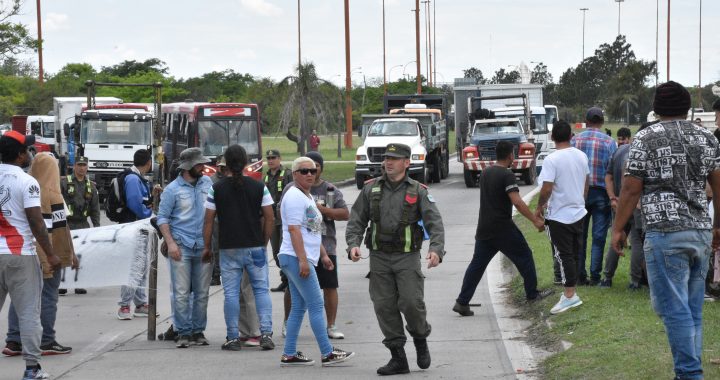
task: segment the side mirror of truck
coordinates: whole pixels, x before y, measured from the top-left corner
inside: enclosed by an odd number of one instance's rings
[[[61,130],[57,129],[56,131],[55,129],[55,137],[56,143],[60,144],[62,139],[61,138]]]
[[[63,133],[65,137],[68,137],[70,134],[70,125],[67,123],[66,122],[63,126]]]
[[[436,136],[437,134],[437,127],[436,125],[432,125],[431,128],[431,134],[432,136]]]

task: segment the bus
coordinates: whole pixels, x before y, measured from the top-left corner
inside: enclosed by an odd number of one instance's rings
[[[201,148],[204,156],[211,161],[202,172],[206,175],[213,175],[216,171],[216,157],[224,153],[228,146],[235,144],[241,145],[248,154],[248,164],[245,169],[245,174],[257,180],[261,180],[263,167],[260,118],[259,107],[255,104],[231,103],[181,102],[175,103],[163,104],[161,120],[163,131],[163,140],[162,145],[165,156],[165,164],[164,175],[167,180],[172,179],[180,153],[186,148],[195,147]]]

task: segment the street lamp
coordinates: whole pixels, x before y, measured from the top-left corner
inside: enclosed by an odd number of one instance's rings
[[[392,70],[396,68],[403,67],[403,66],[401,63],[400,65],[396,65],[390,68],[388,72],[388,82],[392,82],[391,77]]]
[[[403,66],[403,77],[405,77],[405,71],[407,66],[412,63],[416,63],[416,61],[411,61],[409,62]]]
[[[618,35],[620,35],[620,4],[626,0],[616,0],[614,1],[618,3]]]
[[[585,21],[586,11],[590,10],[588,9],[590,8],[580,8],[580,9],[583,13],[583,20],[582,39],[582,61],[584,61],[584,57],[585,57],[584,53],[585,43]]]

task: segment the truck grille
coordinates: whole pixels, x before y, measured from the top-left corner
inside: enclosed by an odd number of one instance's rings
[[[479,158],[482,160],[495,160],[497,159],[495,150],[498,140],[483,140],[479,141],[477,146],[478,150]],[[513,151],[516,158],[518,157],[519,149],[519,144],[517,144],[517,141],[511,141],[514,145]]]
[[[383,160],[383,156],[387,148],[383,147],[371,147],[369,148],[368,149],[368,158],[370,162],[382,162]]]

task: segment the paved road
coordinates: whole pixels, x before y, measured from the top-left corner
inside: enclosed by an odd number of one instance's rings
[[[238,352],[220,351],[220,344],[224,341],[223,296],[221,287],[211,287],[207,336],[211,343],[210,347],[193,347],[182,350],[167,342],[146,340],[146,320],[119,321],[115,316],[119,288],[90,289],[89,294],[81,296],[71,294],[60,298],[57,325],[58,342],[75,348],[71,355],[45,357],[41,364],[57,379],[120,379],[124,378],[167,379],[223,378],[249,376],[256,378],[291,376],[298,378],[366,378],[375,376],[375,369],[389,359],[389,353],[380,343],[382,339],[369,298],[367,281],[364,277],[368,269],[367,260],[352,264],[342,254],[339,259],[340,283],[340,306],[338,314],[338,325],[348,338],[333,342],[342,349],[357,351],[357,357],[341,368],[320,368],[319,364],[306,368],[280,368],[279,363],[283,341],[280,331],[282,320],[282,301],[280,293],[272,293],[276,348],[273,352],[248,349]],[[413,344],[406,345],[413,378],[478,379],[515,379],[515,371],[509,359],[491,302],[486,278],[482,281],[472,303],[483,303],[473,318],[460,318],[451,308],[460,287],[465,268],[472,255],[479,200],[478,189],[465,189],[460,163],[452,161],[450,178],[431,186],[431,192],[438,202],[445,222],[447,255],[440,267],[425,271],[428,318],[434,329],[429,339],[433,366],[424,372],[417,368]],[[168,275],[165,261],[161,256],[159,268],[158,308],[160,313],[158,331],[164,331],[169,325]],[[19,358],[0,357],[0,380],[17,378],[25,363]],[[306,318],[302,329],[298,348],[319,362],[319,353]],[[343,189],[349,204],[356,198],[358,191],[354,185]],[[339,251],[344,253],[344,223],[338,223]],[[279,283],[277,268],[271,260],[271,285]],[[7,315],[5,309],[0,317],[0,331],[6,331]],[[521,187],[524,195],[531,187]]]

